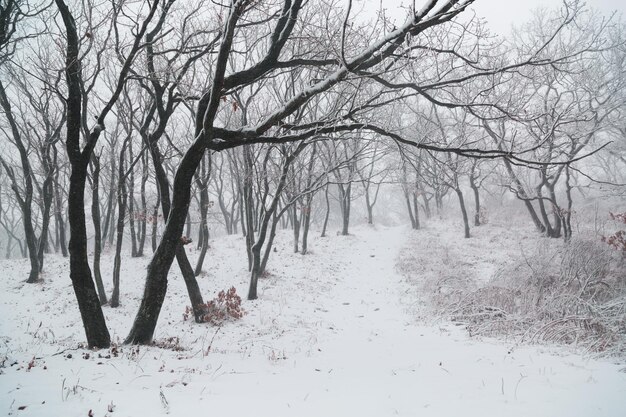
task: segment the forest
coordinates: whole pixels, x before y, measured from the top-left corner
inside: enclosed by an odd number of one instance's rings
[[[0,409],[10,415],[123,416],[197,413],[199,404],[209,411],[270,415],[472,415],[619,416],[626,412],[626,24],[621,13],[595,9],[593,1],[568,0],[536,10],[506,33],[497,33],[480,13],[480,0],[371,1],[367,0],[0,0],[0,270],[3,276],[0,300]]]

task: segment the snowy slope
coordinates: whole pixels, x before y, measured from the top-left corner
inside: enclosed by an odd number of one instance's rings
[[[312,239],[310,256],[290,253],[289,233],[280,236],[268,267],[270,274],[260,282],[260,299],[244,303],[247,314],[240,322],[227,323],[220,329],[181,320],[187,296],[178,273],[173,269],[168,296],[158,325],[156,339],[172,348],[118,346],[113,349],[94,352],[75,348],[84,338],[67,273],[67,260],[50,256],[44,284],[23,285],[27,262],[0,261],[3,278],[0,290],[0,355],[5,358],[0,377],[0,414],[27,416],[87,416],[91,409],[94,416],[203,415],[312,416],[626,416],[626,375],[618,365],[584,358],[555,349],[548,353],[537,347],[510,349],[502,343],[470,340],[460,328],[443,323],[430,327],[417,320],[413,308],[419,301],[415,288],[397,270],[398,254],[409,246],[430,256],[420,257],[425,271],[435,271],[442,258],[436,256],[436,233],[424,231],[424,247],[414,233],[405,229],[360,227],[351,235]],[[233,284],[244,297],[247,289],[246,262],[243,239],[232,236],[213,241],[207,260],[207,274],[199,280],[206,299]],[[114,340],[121,340],[129,329],[141,295],[146,259],[123,259],[122,307],[104,309]],[[110,278],[111,262],[107,255],[103,275]],[[476,267],[483,271],[501,255]]]

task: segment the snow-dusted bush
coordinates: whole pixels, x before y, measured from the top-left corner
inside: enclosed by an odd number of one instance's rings
[[[575,345],[591,352],[620,355],[626,354],[626,268],[614,251],[594,239],[579,238],[561,246],[551,245],[550,241],[540,244],[533,256],[526,256],[524,261],[514,267],[504,270],[486,286],[457,297],[447,305],[454,319],[466,323],[471,334],[516,336],[523,342],[547,341]]]
[[[240,296],[236,292],[236,288],[232,287],[227,291],[223,290],[219,292],[217,297],[209,301],[203,306],[204,312],[201,318],[201,322],[209,323],[217,326],[221,325],[228,320],[237,320],[243,317],[245,313],[241,306],[242,301]],[[186,320],[193,316],[193,310],[191,307],[187,306],[183,315],[183,319]]]

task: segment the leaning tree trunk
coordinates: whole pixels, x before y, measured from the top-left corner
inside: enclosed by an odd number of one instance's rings
[[[511,179],[514,185],[515,185],[516,193],[515,193],[518,198],[522,199],[529,214],[536,228],[542,233],[546,232],[546,226],[542,222],[536,212],[534,207],[527,194],[522,183],[517,176],[514,171],[511,164],[508,160],[504,159],[504,164]]]
[[[205,312],[203,299],[192,267],[189,260],[181,239],[179,239],[178,246],[175,250],[175,254],[188,294],[196,322],[201,322]],[[163,216],[168,222],[173,210],[176,206],[170,198],[169,183],[166,172],[163,168],[161,152],[155,140],[151,139],[149,143],[154,143],[151,147],[151,152],[157,180]],[[189,201],[185,209],[188,214]],[[187,220],[189,215],[184,218]],[[202,154],[199,158],[202,159]],[[165,237],[165,231],[163,237]]]
[[[163,302],[167,291],[168,273],[175,256],[180,253],[181,239],[191,198],[191,186],[195,170],[199,164],[204,152],[204,146],[196,140],[185,154],[182,159],[174,179],[174,184],[171,208],[161,240],[148,267],[145,287],[141,303],[129,334],[125,339],[125,343],[132,344],[148,344],[152,339]],[[168,199],[163,195],[161,197],[162,203]]]
[[[538,200],[539,209],[543,222],[545,228],[545,232],[547,237],[554,237],[554,230],[550,221],[545,205],[545,200],[543,196],[542,190],[544,182],[536,187],[536,193]]]

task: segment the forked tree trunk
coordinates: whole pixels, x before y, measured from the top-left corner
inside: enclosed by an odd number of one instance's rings
[[[124,341],[128,344],[145,344],[151,342],[156,326],[158,317],[167,291],[168,273],[175,256],[181,252],[181,239],[191,198],[191,186],[195,170],[199,164],[205,149],[199,142],[194,142],[185,154],[182,159],[174,179],[174,190],[171,202],[171,208],[162,238],[147,269],[146,283],[141,303],[129,334]],[[162,194],[162,202],[168,199]]]
[[[193,270],[182,242],[180,234],[176,240],[178,247],[172,249],[178,263],[186,287],[196,322],[200,322],[205,313],[204,306],[204,302]],[[170,199],[170,194],[169,181],[162,162],[162,158],[158,144],[158,136],[151,136],[143,139],[149,144],[151,156],[153,161],[159,194],[159,198],[164,220],[168,221],[173,209],[175,206]],[[158,281],[149,289],[156,292],[157,296],[160,296],[160,291],[166,291],[167,281],[167,272],[165,275],[165,282]],[[144,311],[154,311],[155,307],[150,305],[150,303],[146,303]],[[158,254],[158,246],[154,253],[153,260],[150,265],[154,263],[154,259]],[[147,277],[146,286],[146,291],[148,291],[150,277]],[[188,202],[185,210],[188,211]],[[150,321],[150,317],[144,319]],[[165,237],[165,231],[162,239]],[[168,246],[174,243],[170,242]],[[161,279],[161,273],[158,278]],[[156,265],[160,265],[157,261]]]

